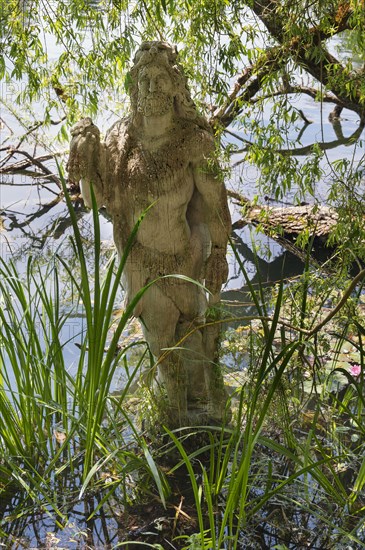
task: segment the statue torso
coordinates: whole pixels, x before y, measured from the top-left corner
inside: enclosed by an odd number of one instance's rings
[[[199,164],[204,165],[206,159],[213,147],[213,137],[192,122],[183,122],[176,128],[172,128],[166,137],[155,141],[150,141],[123,135],[119,126],[112,129],[106,141],[106,146],[112,161],[109,165],[115,165],[116,169],[108,180],[107,201],[107,209],[115,221],[119,220],[124,226],[123,233],[127,238],[141,214],[150,207],[138,231],[137,240],[144,246],[168,253],[178,253],[183,251],[189,243],[191,230],[186,219],[186,212],[194,191],[194,165]]]

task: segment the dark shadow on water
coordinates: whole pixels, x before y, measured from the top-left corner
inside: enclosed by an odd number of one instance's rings
[[[132,504],[125,505],[123,495],[118,492],[90,518],[101,502],[103,493],[94,492],[78,502],[78,488],[73,479],[69,485],[62,483],[57,494],[57,506],[67,517],[67,521],[57,520],[52,509],[48,515],[39,509],[23,495],[14,495],[7,501],[3,498],[0,505],[0,546],[10,550],[26,549],[39,550],[62,549],[79,550],[111,550],[119,544],[128,542],[123,548],[137,550],[156,544],[167,550],[171,548],[178,550],[188,547],[188,541],[175,538],[181,535],[189,536],[199,532],[197,517],[187,471],[180,467],[169,480],[173,490],[165,509],[152,486],[149,495],[141,497]],[[361,550],[365,545],[352,542],[347,534],[356,529],[361,517],[343,519],[339,510],[326,499],[326,495],[319,491],[314,482],[306,497],[301,490],[301,483],[299,478],[297,482],[272,498],[260,511],[248,520],[245,526],[232,525],[233,532],[239,528],[239,543],[236,550],[255,550],[279,548],[283,550],[317,550],[344,549]],[[248,502],[255,502],[256,497],[260,499],[268,489],[266,469],[262,467],[264,461],[270,462],[272,469],[271,487],[293,474],[293,467],[286,458],[274,456],[267,448],[258,445],[250,474],[254,479]],[[224,501],[222,497],[216,507],[217,523],[224,510]],[[198,461],[194,467],[198,484],[202,484],[201,466]],[[200,460],[209,471],[209,459],[200,455]],[[207,510],[202,503],[203,516],[209,529]],[[232,550],[227,541],[220,550]],[[201,546],[196,543],[189,550],[200,550]],[[179,504],[183,513],[177,516]]]
[[[90,517],[100,503],[103,494],[96,494],[88,497],[78,502],[77,493],[69,493],[65,490],[57,495],[59,508],[65,515],[67,519],[61,520],[51,509],[48,513],[39,509],[23,495],[14,497],[6,504],[3,499],[0,523],[0,544],[10,549],[26,548],[41,549],[58,548],[77,549],[81,548],[90,549],[111,549],[122,540],[119,535],[123,530],[124,507],[118,499],[111,499],[110,503],[101,507],[90,520]]]
[[[258,291],[259,287],[268,288],[281,281],[299,276],[303,273],[304,263],[297,256],[290,252],[285,250],[270,261],[261,257],[251,249],[237,233],[234,233],[232,237],[237,252],[241,258],[242,263],[250,262],[255,268],[255,272],[250,282],[255,291]],[[236,327],[246,323],[241,317],[258,315],[258,312],[252,300],[251,292],[248,285],[244,283],[243,287],[222,291],[222,297],[224,308],[231,316],[239,319],[236,323],[232,322],[231,326]]]

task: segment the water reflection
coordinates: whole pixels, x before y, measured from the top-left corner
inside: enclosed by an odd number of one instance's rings
[[[111,505],[102,507],[91,520],[90,516],[102,499],[102,493],[91,495],[79,503],[80,478],[73,476],[60,476],[55,485],[58,506],[67,519],[62,527],[51,517],[34,510],[34,503],[29,501],[29,509],[23,495],[2,495],[0,502],[1,527],[5,534],[0,543],[5,546],[23,547],[110,548],[127,538],[130,527],[127,522],[125,511],[118,496],[111,501]],[[0,230],[1,255],[21,263],[30,254],[39,256],[40,262],[47,262],[53,253],[63,247],[64,253],[71,254],[67,237],[71,232],[71,220],[60,195],[49,197],[55,192],[39,187],[38,180],[30,178],[31,172],[16,173],[16,181],[23,185],[22,189],[11,187],[2,179],[0,189],[2,226]],[[255,527],[252,532],[242,532],[241,540],[242,548],[273,548],[279,544],[294,548],[329,548],[338,533],[332,533],[325,522],[320,523],[312,514],[304,512],[309,504],[304,502],[295,508],[294,501],[298,501],[302,487],[296,485],[297,492],[285,495],[282,502],[271,503],[263,512],[261,524]],[[299,156],[309,155],[315,142],[324,151],[335,151],[333,158],[351,158],[353,154],[352,146],[361,136],[364,126],[356,126],[353,118],[348,121],[333,120],[326,124],[323,132],[318,105],[308,104],[302,97],[301,108],[311,111],[317,121],[313,124],[305,124],[294,136],[294,143],[304,142],[303,146],[287,150],[287,154]],[[252,286],[257,287],[259,282],[267,286],[283,278],[290,278],[302,273],[303,264],[294,254],[278,248],[274,241],[266,241],[270,252],[254,254],[251,244],[251,238],[248,231],[237,231],[232,235],[236,249],[248,273]],[[236,263],[231,260],[231,277],[223,296],[226,306],[235,318],[257,314],[250,292]],[[85,244],[92,243],[93,235],[90,215],[79,201],[74,206]],[[102,219],[102,238],[111,243],[112,226]],[[243,182],[251,191],[244,194],[253,196],[256,192],[257,173],[251,180]],[[265,485],[267,479],[264,475],[260,485],[259,471],[255,473],[257,494],[267,489]],[[278,469],[280,480],[290,475],[287,464],[283,463]],[[103,8],[100,0],[87,0],[88,5],[97,10]],[[322,506],[320,494],[317,499],[318,507]],[[243,324],[241,319],[232,326]],[[267,464],[271,463],[272,458],[267,456]],[[79,324],[77,318],[75,325],[79,332]],[[350,129],[350,137],[344,137]],[[292,509],[287,503],[293,503]]]
[[[340,116],[335,116],[330,119],[330,124],[337,139],[331,139],[329,136],[320,140],[314,139],[315,135],[315,127],[311,127],[312,122],[303,125],[299,133],[288,148],[284,149],[277,149],[275,152],[282,155],[299,156],[308,156],[313,153],[313,149],[316,145],[321,151],[327,151],[345,146],[345,147],[352,146],[359,141],[364,131],[365,123],[361,122],[349,136],[345,136],[343,130],[343,125]],[[235,156],[248,151],[251,143],[241,136],[235,133],[227,132],[233,137],[237,139],[232,142],[237,144],[240,140],[246,142],[246,146],[236,149]],[[300,145],[307,129],[310,143],[303,146]],[[233,163],[233,167],[240,165],[244,160],[238,159]]]
[[[61,246],[66,247],[65,239],[71,232],[71,221],[70,214],[60,196],[36,207],[33,201],[28,201],[21,210],[22,203],[4,208],[1,212],[3,230],[0,234],[1,252],[4,257],[10,255],[15,262],[29,254],[48,257]],[[253,253],[251,245],[251,236],[248,230],[234,231],[232,235],[236,250],[249,273],[253,284],[263,281],[267,283],[279,280],[282,276],[291,277],[301,272],[303,263],[293,254],[282,249],[270,239],[266,242],[267,250],[260,256]],[[239,300],[241,303],[248,294],[239,267],[233,260],[235,256],[231,255],[231,276],[223,296],[225,300],[232,301]],[[93,237],[93,232],[90,213],[84,206],[82,201],[76,200],[74,204],[74,209],[86,242],[92,243]],[[109,242],[112,248],[112,226],[103,212],[101,218],[103,239]],[[267,259],[272,254],[275,246],[275,255],[271,260]]]
[[[110,504],[102,506],[97,510],[102,498],[102,493],[87,497],[81,502],[77,500],[81,485],[81,480],[78,480],[79,486],[71,486],[69,482],[67,486],[55,487],[55,492],[58,496],[58,506],[64,517],[55,518],[54,512],[50,509],[49,514],[35,511],[34,504],[30,500],[28,504],[25,495],[16,495],[7,502],[3,497],[0,506],[0,513],[3,534],[0,538],[0,545],[9,548],[61,548],[74,549],[78,548],[109,549],[113,547],[125,538],[121,534],[126,532],[126,528],[123,524],[124,510],[118,498],[111,499]],[[60,476],[60,482],[64,477]]]
[[[270,253],[275,246],[275,242],[269,239],[267,243],[269,248],[261,256],[249,246],[245,240],[245,234],[234,232],[232,236],[232,240],[244,266],[250,275],[250,285],[257,291],[260,286],[264,288],[270,287],[277,282],[300,275],[303,271],[303,263],[297,256],[290,252],[282,249],[279,254],[270,259]],[[242,278],[241,269],[238,267],[236,274],[231,276],[228,287],[222,294],[222,298],[226,310],[230,312],[232,318],[238,318],[236,322],[232,321],[231,326],[236,327],[246,323],[244,317],[256,316],[259,314],[255,305],[252,301],[252,295],[249,287]],[[237,289],[237,282],[244,283]]]
[[[126,498],[118,492],[102,506],[103,491],[94,492],[79,502],[78,497],[81,480],[76,473],[75,477],[60,475],[55,487],[58,510],[64,515],[56,520],[53,511],[49,510],[49,515],[36,510],[33,503],[22,499],[23,495],[16,495],[0,501],[0,513],[2,533],[0,537],[0,545],[9,548],[79,549],[110,550],[127,541],[132,541],[125,547],[130,549],[151,547],[180,549],[186,547],[187,541],[177,539],[180,533],[189,534],[198,532],[196,511],[190,503],[192,490],[189,484],[179,479],[188,475],[180,473],[175,495],[170,497],[165,510],[157,497],[134,507],[122,505]],[[337,548],[360,550],[365,545],[356,541],[363,541],[361,514],[343,517],[341,507],[331,505],[324,490],[318,484],[314,476],[306,473],[307,488],[304,492],[304,478],[300,475],[293,484],[281,489],[255,516],[241,525],[234,524],[230,526],[233,532],[238,531],[238,549],[257,550],[278,548],[297,550],[307,548],[318,550]],[[250,472],[250,493],[248,501],[260,500],[264,494],[296,473],[294,466],[285,456],[276,457],[270,449],[258,444]],[[225,503],[223,497],[215,510],[216,524],[219,528],[219,518],[223,516]],[[181,515],[176,513],[178,501],[184,502]],[[205,516],[206,529],[210,529],[207,515]],[[267,481],[267,468],[270,472],[270,486]],[[227,539],[224,548],[231,548]],[[209,462],[205,466],[209,474]],[[349,485],[355,480],[351,477]]]
[[[67,235],[72,225],[71,219],[69,213],[62,202],[60,197],[48,203],[43,204],[37,209],[27,213],[16,208],[12,208],[4,209],[1,213],[3,224],[3,230],[0,234],[1,253],[2,257],[7,257],[11,254],[12,260],[16,262],[28,255],[38,256],[42,253],[45,257],[49,257],[55,250],[59,248],[59,240]],[[87,211],[81,202],[75,202],[75,211],[77,218],[80,222],[87,213]]]

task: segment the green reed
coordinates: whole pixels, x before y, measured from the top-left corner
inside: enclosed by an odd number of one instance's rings
[[[122,333],[127,327],[134,308],[147,288],[143,289],[133,298],[117,321],[113,321],[124,265],[142,218],[139,221],[130,237],[125,253],[118,264],[115,256],[102,268],[100,253],[100,229],[98,212],[95,203],[93,210],[94,237],[92,269],[90,273],[81,235],[74,210],[64,184],[64,189],[73,231],[70,242],[76,262],[69,262],[57,254],[42,269],[31,256],[28,260],[24,276],[20,274],[13,263],[0,259],[0,490],[4,497],[7,490],[22,491],[37,505],[45,509],[53,509],[60,520],[66,520],[53,495],[55,483],[64,476],[71,475],[79,478],[79,498],[83,497],[90,484],[97,484],[110,495],[119,487],[123,493],[124,478],[135,470],[146,470],[156,482],[163,499],[168,491],[168,486],[147,448],[143,436],[131,428],[131,423],[124,409],[124,403],[128,398],[128,389],[133,380],[139,374],[142,361],[151,357],[146,351],[146,343],[123,345]],[[77,337],[81,342],[76,365],[68,364],[66,349],[72,343],[72,339],[62,339],[62,333],[77,311],[82,315],[86,322],[80,322]],[[117,398],[110,395],[116,368],[122,365],[126,368],[126,386]],[[73,288],[73,304],[63,304],[60,283],[61,271]],[[117,463],[118,480],[104,486],[100,482],[98,472],[107,470]],[[128,353],[132,345],[141,347],[141,359],[132,368],[128,366]],[[132,438],[138,451],[130,451]]]
[[[312,333],[304,327],[312,328],[313,306],[309,303],[308,292],[313,279],[308,260],[302,279],[298,331],[289,335],[281,323],[281,315],[286,305],[287,295],[282,281],[278,286],[272,312],[262,305],[265,299],[264,289],[261,283],[257,291],[252,286],[237,253],[236,259],[247,282],[260,319],[262,338],[249,346],[250,358],[245,381],[233,396],[232,403],[236,402],[233,422],[220,428],[210,427],[209,442],[193,451],[185,443],[185,436],[167,431],[182,458],[170,471],[184,467],[188,474],[195,502],[199,529],[194,536],[180,536],[179,542],[185,541],[184,549],[237,550],[254,541],[258,522],[265,525],[265,517],[280,503],[284,510],[295,509],[304,516],[308,514],[329,533],[328,540],[362,545],[365,476],[363,412],[364,408],[363,372],[357,380],[346,371],[335,367],[324,377],[321,391],[309,397],[302,390],[308,350],[320,352],[320,340],[327,327],[322,327],[320,332]],[[330,390],[331,377],[339,370],[347,377],[349,384],[340,396]],[[357,348],[363,365],[365,354],[363,343],[365,331],[362,324],[354,320],[358,333]],[[347,324],[342,334],[336,335],[332,344],[338,351],[346,340],[349,329]],[[307,412],[310,403],[310,425],[304,430],[298,426],[298,416]],[[341,469],[345,466],[356,470],[351,483],[346,482]],[[322,365],[319,357],[314,357],[314,377],[318,376]],[[356,442],[340,435],[348,430],[349,423]],[[326,302],[327,296],[321,291],[317,299],[319,305]],[[321,423],[324,413],[330,417],[324,429]],[[269,432],[279,423],[274,437]],[[286,324],[291,320],[285,316]]]

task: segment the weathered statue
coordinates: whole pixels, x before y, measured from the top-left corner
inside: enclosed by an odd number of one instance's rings
[[[206,309],[219,301],[221,287],[227,277],[226,248],[231,225],[225,189],[214,163],[214,138],[205,119],[199,115],[188,91],[186,77],[178,63],[176,50],[165,42],[144,42],[138,50],[130,74],[131,115],[113,125],[101,143],[99,130],[87,117],[73,127],[68,169],[70,182],[80,182],[84,202],[91,207],[90,184],[92,182],[98,206],[104,205],[112,218],[115,244],[121,256],[131,232],[141,214],[150,207],[139,229],[125,268],[124,285],[126,296],[130,299],[149,282],[159,277],[176,274],[186,276],[204,285],[210,292],[208,299],[201,286],[177,277],[160,278],[144,295],[133,313],[140,319],[147,343],[158,362],[158,378],[167,393],[169,424],[175,426],[220,422],[224,414],[226,399],[222,375],[216,361],[219,325],[206,322]]]

